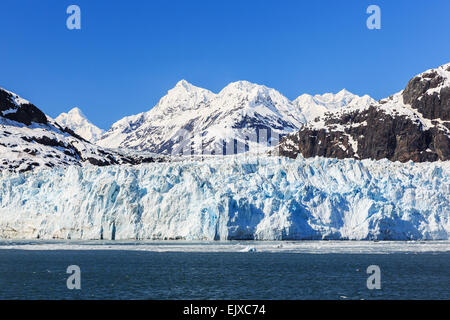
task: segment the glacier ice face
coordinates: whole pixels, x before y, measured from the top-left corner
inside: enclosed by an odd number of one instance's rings
[[[245,239],[268,240],[295,239],[416,240],[448,240],[450,231],[450,162],[415,163],[347,159],[343,160],[316,158],[294,160],[274,157],[251,158],[240,155],[199,161],[144,164],[138,166],[76,167],[37,170],[31,173],[0,172],[0,238],[26,239],[159,239],[214,240]]]

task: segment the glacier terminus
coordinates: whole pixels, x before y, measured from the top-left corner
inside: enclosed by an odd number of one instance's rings
[[[240,155],[197,161],[186,160],[172,163],[153,163],[130,166],[123,165],[100,167],[90,165],[82,167],[56,168],[22,173],[0,172],[0,238],[13,239],[97,239],[114,240],[137,239],[166,240],[350,240],[448,240],[450,232],[450,162],[420,163],[346,159],[307,158],[253,157]]]

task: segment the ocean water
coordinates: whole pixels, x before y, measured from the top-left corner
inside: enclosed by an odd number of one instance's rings
[[[54,242],[0,241],[0,299],[450,299],[450,242],[422,242],[418,243],[394,242],[269,242],[182,243],[176,242],[160,243],[144,242]],[[68,265],[78,265],[81,271],[81,290],[68,290],[66,283],[69,276],[66,272]],[[378,265],[381,272],[381,290],[368,290],[366,283],[369,276],[366,271],[369,265]]]

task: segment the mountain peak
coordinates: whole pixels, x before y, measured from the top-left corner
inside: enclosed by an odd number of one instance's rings
[[[231,83],[226,86],[226,87],[222,89],[221,93],[223,92],[236,91],[240,91],[247,92],[253,90],[251,89],[260,88],[268,89],[267,87],[244,80],[240,80]]]
[[[347,95],[353,95],[353,94],[344,88],[343,89],[339,91],[336,95],[338,96],[339,94],[340,96]]]
[[[78,116],[84,118],[85,118],[87,117],[83,114],[82,110],[77,107],[75,107],[71,109],[67,114],[73,116]]]
[[[144,117],[158,118],[160,121],[163,118],[167,120],[171,118],[166,115],[173,114],[171,115],[179,114],[187,110],[196,110],[199,106],[204,104],[215,96],[215,94],[208,90],[193,85],[183,79],[178,82],[172,89],[168,90],[167,94],[161,98],[155,107],[145,113]]]
[[[77,134],[83,138],[89,141],[94,142],[102,135],[104,131],[93,124],[89,121],[83,113],[78,107],[73,107],[69,112],[65,113],[61,113],[55,120],[59,124],[72,130]]]
[[[189,90],[193,87],[195,87],[187,81],[183,79],[179,81],[178,81],[176,85],[175,84],[175,88],[183,88],[187,90]]]
[[[212,95],[214,94],[210,91],[206,89],[199,87],[196,86],[183,79],[176,83],[175,87],[171,88],[173,89],[168,90],[167,95],[162,98],[163,99],[184,99],[197,95]]]

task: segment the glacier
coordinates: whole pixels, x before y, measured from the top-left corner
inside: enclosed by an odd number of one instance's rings
[[[431,163],[404,163],[381,160],[330,159],[317,157],[290,159],[278,157],[249,156],[245,155],[214,157],[203,160],[185,160],[177,162],[151,163],[132,166],[123,165],[98,167],[92,165],[50,168],[21,173],[0,171],[0,238],[7,239],[140,240],[409,240],[449,240],[450,228],[450,161],[439,161]]]

